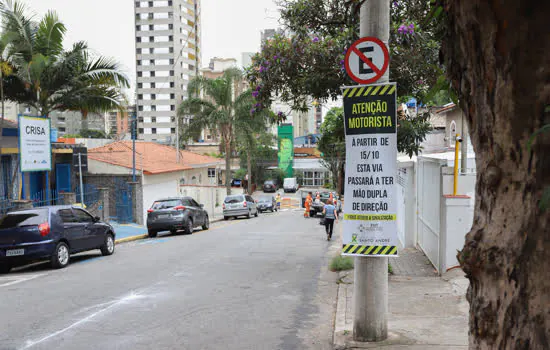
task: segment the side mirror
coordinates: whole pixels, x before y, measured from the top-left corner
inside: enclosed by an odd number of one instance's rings
[[[200,207],[203,208],[204,208],[204,204],[200,204]]]
[[[101,219],[99,216],[95,216],[94,218],[94,222],[98,222],[102,220]]]

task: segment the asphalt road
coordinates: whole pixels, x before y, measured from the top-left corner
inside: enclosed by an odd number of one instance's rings
[[[328,260],[336,246],[336,242],[327,242],[318,221],[302,218],[302,211],[289,211],[272,214],[260,214],[259,218],[236,220],[214,224],[209,231],[197,231],[192,235],[165,236],[118,245],[114,256],[101,257],[98,251],[75,256],[67,269],[51,271],[45,263],[21,269],[0,277],[0,349],[274,349],[331,349],[332,334],[336,297],[336,274],[327,271]]]

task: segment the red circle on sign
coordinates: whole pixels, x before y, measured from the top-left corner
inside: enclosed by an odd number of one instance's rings
[[[360,84],[370,84],[375,82],[381,78],[387,70],[389,65],[389,52],[387,46],[379,39],[375,37],[365,37],[356,41],[351,45],[346,54],[345,61],[345,67],[346,71],[352,80]],[[361,57],[359,56],[361,60],[369,65],[372,69],[377,71],[375,77],[368,79],[362,79],[353,74],[350,68],[350,62],[349,62],[351,53],[353,52],[357,54],[354,49],[360,44],[368,41],[373,42],[381,47],[384,57],[384,61],[383,66],[379,68],[371,62],[367,62],[361,59]]]

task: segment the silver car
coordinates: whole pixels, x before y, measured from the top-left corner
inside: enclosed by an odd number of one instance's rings
[[[257,205],[256,201],[249,195],[239,194],[241,195],[231,195],[226,197],[222,206],[223,210],[224,220],[227,220],[231,217],[245,216],[249,219],[253,214],[256,218],[258,216],[258,212]]]

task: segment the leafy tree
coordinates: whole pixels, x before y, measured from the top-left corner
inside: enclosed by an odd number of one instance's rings
[[[246,165],[248,177],[247,189],[248,193],[252,193],[252,185],[255,178],[252,170],[253,150],[257,148],[260,143],[265,140],[266,128],[271,111],[266,109],[251,118],[250,112],[254,107],[255,101],[249,91],[245,93],[248,97],[245,103],[240,105],[236,112],[237,114],[235,132],[236,149],[241,153],[246,155]]]
[[[245,171],[250,174],[250,183],[254,183],[260,185],[264,182],[269,175],[266,176],[268,167],[273,166],[277,164],[277,151],[273,148],[276,140],[274,136],[265,132],[259,132],[256,136],[253,144],[248,153],[244,152],[240,152],[240,163],[243,168],[248,168],[248,159],[250,159],[250,168]]]
[[[332,187],[342,194],[344,193],[344,180],[343,182],[345,167],[345,147],[344,113],[343,108],[339,107],[329,110],[321,127],[321,132],[322,136],[319,141],[318,148],[321,153],[322,151],[322,164],[332,173]]]
[[[466,237],[465,246],[458,256],[470,284],[467,296],[470,306],[470,349],[548,349],[550,342],[550,281],[548,270],[550,259],[550,215],[540,207],[539,202],[550,183],[549,158],[550,150],[550,133],[539,134],[529,148],[530,137],[550,122],[550,86],[548,75],[550,64],[550,32],[547,27],[550,2],[531,0],[503,0],[496,3],[476,0],[472,1],[442,1],[435,7],[443,16],[447,29],[442,50],[449,79],[458,94],[459,104],[466,118],[476,156],[477,179],[473,225]]]
[[[18,2],[9,0],[0,4],[2,19],[2,33],[10,37],[8,50],[13,68],[11,79],[4,79],[8,99],[35,107],[40,115],[47,116],[53,111],[81,111],[84,121],[89,112],[102,112],[119,108],[124,98],[121,92],[121,88],[129,87],[129,82],[115,61],[104,57],[91,57],[86,42],[78,42],[66,52],[63,48],[66,29],[55,12],[50,11],[38,22],[26,14],[26,8]]]
[[[239,112],[244,108],[249,106],[250,96],[250,92],[245,92],[235,97],[235,89],[236,85],[242,78],[242,72],[237,69],[229,69],[224,72],[223,76],[215,79],[210,79],[205,77],[199,76],[192,79],[188,86],[189,96],[178,108],[178,116],[193,116],[189,123],[185,127],[185,131],[182,136],[184,140],[188,139],[190,134],[195,134],[206,128],[217,132],[221,137],[224,146],[226,166],[225,178],[227,194],[231,194],[231,147],[234,143],[235,131],[235,127],[237,120],[240,116]]]
[[[247,77],[255,90],[254,95],[263,109],[269,107],[276,96],[291,105],[293,109],[304,111],[308,109],[312,98],[321,101],[341,96],[341,86],[356,84],[347,77],[343,64],[346,51],[353,41],[359,38],[358,19],[358,10],[363,1],[319,0],[291,0],[280,2],[282,23],[286,26],[286,31],[263,43],[261,52],[253,57],[253,64],[247,71]],[[419,26],[430,9],[429,1],[411,0],[406,2],[402,1],[395,1],[391,12],[392,23],[391,27],[390,50],[391,60],[390,79],[398,83],[399,95],[416,97],[419,102],[428,102],[430,87],[436,86],[443,69],[438,66],[441,31],[441,21],[435,20],[423,26]],[[399,133],[413,133],[400,138],[403,141],[414,139],[419,135],[423,141],[429,128],[427,118],[423,118],[416,123],[411,123]],[[418,152],[417,143],[411,143],[398,146],[409,154]]]

